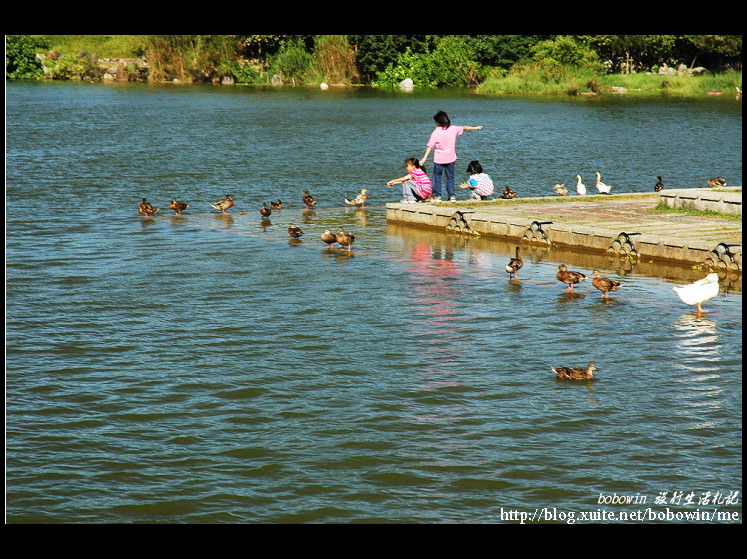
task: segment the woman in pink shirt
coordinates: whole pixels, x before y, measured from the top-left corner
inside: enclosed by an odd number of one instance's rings
[[[446,190],[451,202],[456,200],[454,188],[454,166],[457,156],[455,149],[457,136],[461,136],[464,130],[481,130],[484,126],[452,126],[448,114],[441,110],[433,117],[437,127],[432,133],[427,145],[426,151],[420,163],[423,167],[432,150],[434,152],[433,202],[441,202],[441,177],[446,171]]]
[[[402,177],[388,181],[386,186],[390,187],[396,184],[402,183],[403,187],[403,202],[407,203],[420,201],[431,195],[431,182],[425,171],[420,165],[419,161],[415,158],[410,158],[405,161],[405,166],[407,170],[408,174]]]

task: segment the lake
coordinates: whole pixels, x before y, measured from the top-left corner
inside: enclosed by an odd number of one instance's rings
[[[485,126],[458,139],[457,181],[464,180],[467,162],[478,158],[499,187],[508,183],[523,196],[549,195],[558,181],[570,186],[579,172],[590,187],[596,169],[617,192],[651,192],[659,174],[669,188],[702,186],[715,175],[741,186],[741,102],[731,98],[532,98],[483,96],[457,91],[401,93],[371,90],[7,82],[6,87],[6,522],[11,523],[568,523],[693,522],[741,523],[742,500],[742,285],[725,283],[700,318],[671,289],[706,273],[528,246],[519,280],[509,280],[503,268],[516,246],[500,239],[470,238],[386,222],[385,204],[401,197],[386,181],[404,174],[404,158],[422,156],[438,110],[447,110],[453,123]],[[570,295],[554,277],[561,263],[590,275],[594,267],[625,285],[605,302],[587,280]],[[600,368],[595,381],[561,382],[549,367],[585,366],[592,361]],[[340,227],[357,235],[351,251],[326,248],[319,234]],[[362,187],[372,196],[365,210],[343,205]],[[136,207],[143,197],[162,209],[154,219],[141,218]],[[226,216],[209,207],[228,193],[237,201]],[[263,220],[257,210],[272,199],[284,206]],[[319,202],[314,210],[304,210],[300,192],[309,189]],[[190,203],[180,218],[167,208],[172,197]],[[289,239],[290,223],[305,230],[300,240]]]

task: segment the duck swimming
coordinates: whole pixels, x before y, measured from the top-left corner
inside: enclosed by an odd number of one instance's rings
[[[169,208],[175,211],[176,215],[180,216],[182,211],[189,207],[188,204],[179,201],[175,199],[172,199]]]
[[[139,213],[142,215],[149,217],[156,214],[159,210],[159,208],[155,208],[151,203],[147,202],[145,198],[142,198],[142,202],[138,205]]]
[[[520,255],[520,248],[517,246],[516,248],[515,257],[511,258],[507,265],[505,267],[506,272],[509,274],[509,278],[513,277],[518,278],[518,271],[523,267],[523,261]]]
[[[270,204],[271,209],[282,209],[282,204],[281,200],[276,200],[278,201],[271,201]]]
[[[659,192],[664,189],[664,185],[662,181],[662,177],[661,176],[657,176],[658,181],[657,182],[654,186],[654,190],[655,192]]]
[[[568,285],[568,291],[573,292],[573,287],[574,285],[584,281],[586,279],[586,275],[582,273],[574,271],[568,271],[566,265],[560,265],[557,272],[556,277],[560,281]]]
[[[596,177],[595,181],[595,185],[598,191],[602,194],[610,194],[611,187],[601,182],[601,173],[598,171],[595,172]]]
[[[231,195],[226,195],[225,199],[219,201],[215,203],[210,204],[214,209],[219,210],[224,214],[227,214],[226,210],[230,208],[234,205],[234,201]]]
[[[268,208],[266,203],[263,203],[262,209],[261,207],[259,211],[260,213],[263,217],[268,217],[270,216],[272,212],[271,208]]]
[[[716,177],[707,181],[708,186],[712,188],[719,188],[727,186],[727,180],[722,177]]]
[[[349,251],[351,250],[351,247],[355,239],[355,234],[345,232],[342,227],[340,227],[336,236],[336,242],[344,247],[347,246]]]
[[[593,371],[598,371],[599,370],[594,363],[590,363],[586,368],[562,367],[551,367],[551,370],[560,378],[566,380],[585,380],[594,378]]]
[[[290,236],[294,238],[298,238],[302,236],[304,234],[302,230],[297,226],[293,224],[291,224],[288,228],[288,232]]]
[[[304,190],[306,191],[303,191],[303,195],[302,199],[306,209],[313,209],[316,203],[316,199],[312,196],[308,190]]]
[[[578,195],[586,195],[587,193],[586,186],[583,184],[582,179],[580,175],[576,175],[575,178],[577,180],[576,189]]]
[[[592,285],[602,292],[603,298],[608,299],[609,297],[609,292],[618,290],[623,284],[620,282],[609,279],[601,276],[599,270],[594,270],[592,274]]]
[[[677,294],[681,301],[687,305],[696,306],[698,311],[698,316],[703,312],[702,305],[718,295],[719,291],[719,278],[717,273],[710,273],[705,278],[685,286],[672,287]]]

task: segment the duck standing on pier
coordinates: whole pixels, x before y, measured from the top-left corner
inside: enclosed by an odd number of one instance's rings
[[[567,266],[563,264],[559,266],[556,276],[558,280],[568,285],[568,291],[573,292],[574,288],[574,285],[582,282],[586,280],[586,275],[582,273],[574,271],[568,271]]]
[[[708,186],[712,188],[721,188],[727,186],[727,180],[722,177],[716,177],[707,181]]]
[[[658,181],[657,182],[654,186],[654,190],[655,192],[659,192],[664,189],[664,185],[662,181],[662,177],[661,176],[657,176]]]
[[[582,179],[580,175],[576,175],[575,178],[577,180],[576,189],[578,195],[586,195],[587,193],[586,186],[583,184]]]
[[[516,198],[517,194],[517,192],[511,189],[510,185],[505,185],[501,196],[502,199],[511,199]]]
[[[586,368],[566,367],[551,367],[551,370],[560,378],[564,380],[586,380],[594,378],[593,371],[598,371],[599,370],[594,363],[590,363]]]
[[[561,196],[566,196],[568,193],[568,191],[564,184],[565,183],[559,183],[554,185],[553,189],[555,193]]]
[[[610,194],[611,186],[607,185],[601,181],[601,174],[598,170],[595,173],[596,178],[595,181],[595,185],[600,194]]]
[[[523,267],[523,261],[520,255],[520,247],[517,246],[515,250],[515,257],[512,257],[508,263],[505,267],[506,272],[509,274],[509,279],[514,278],[518,278],[518,271]]]

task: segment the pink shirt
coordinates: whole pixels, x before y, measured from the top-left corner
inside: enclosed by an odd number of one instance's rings
[[[458,157],[455,150],[456,142],[456,137],[462,135],[464,130],[462,126],[452,125],[447,128],[438,126],[432,133],[427,146],[434,150],[434,163],[443,164],[453,163]]]
[[[409,172],[410,177],[415,181],[415,188],[419,196],[424,199],[431,195],[432,189],[431,181],[426,173],[420,169],[416,168]]]

